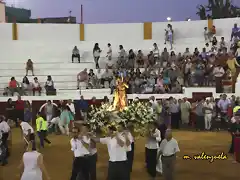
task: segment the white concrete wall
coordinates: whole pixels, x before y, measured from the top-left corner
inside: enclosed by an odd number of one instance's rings
[[[107,41],[116,42],[116,41],[121,43],[127,40],[125,39],[128,39],[130,41],[142,41],[143,39],[143,24],[141,23],[130,23],[126,24],[86,24],[85,27],[85,41],[102,41],[100,40]]]
[[[19,40],[30,41],[40,41],[50,42],[55,41],[60,42],[75,42],[79,41],[80,32],[79,28],[80,29],[78,24],[67,24],[69,25],[63,24],[21,24],[23,23],[19,24],[18,25]]]
[[[12,24],[2,23],[0,23],[0,45],[1,43],[1,42],[6,41],[11,41],[12,39]]]

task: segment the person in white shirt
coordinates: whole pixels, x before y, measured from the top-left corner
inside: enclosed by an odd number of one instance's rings
[[[19,123],[22,130],[22,132],[23,138],[25,142],[25,146],[23,147],[25,148],[27,147],[30,141],[35,141],[35,137],[34,130],[30,124],[21,120],[20,118],[18,121],[18,123]]]
[[[128,166],[127,157],[127,148],[130,144],[128,137],[125,133],[119,132],[118,132],[116,127],[110,125],[109,130],[109,136],[104,138],[94,138],[92,137],[94,141],[102,143],[107,145],[109,157],[108,176],[108,180],[128,180],[130,179],[130,175]]]
[[[209,99],[206,99],[206,102],[204,104],[204,114],[205,124],[205,128],[206,130],[210,130],[211,129],[213,110],[213,106],[210,102]]]
[[[1,134],[0,141],[3,141],[0,143],[0,147],[1,145],[6,151],[4,152],[7,152],[3,154],[1,159],[2,159],[1,161],[2,165],[6,165],[7,163],[7,158],[9,155],[8,142],[7,142],[9,135],[10,131],[10,127],[6,121],[5,122],[5,118],[4,116],[0,116],[0,132]]]
[[[80,57],[79,48],[78,50],[77,46],[75,46],[72,51],[72,64],[74,61],[75,56],[77,58],[79,63],[80,63]]]
[[[222,69],[224,68],[220,66],[222,65],[219,65],[213,69],[213,74],[215,78],[216,86],[216,93],[222,93],[222,80],[225,73],[224,69]]]
[[[174,169],[176,158],[176,153],[180,151],[177,140],[172,137],[172,133],[170,129],[167,129],[165,136],[165,139],[161,142],[159,150],[159,153],[157,158],[159,159],[161,154],[162,165],[163,171],[163,176],[165,180],[173,180],[174,178]]]
[[[154,179],[155,179],[156,175],[157,155],[157,152],[159,147],[159,143],[161,140],[161,132],[157,129],[158,125],[155,121],[154,123],[149,124],[147,135],[147,141],[145,145],[145,156],[147,171],[151,178]]]
[[[107,55],[108,60],[111,60],[112,58],[112,48],[110,43],[107,44],[108,48]]]
[[[32,84],[33,89],[32,87],[33,95],[34,97],[35,95],[36,90],[39,94],[39,97],[41,95],[41,91],[42,89],[37,77],[34,77],[34,80]]]
[[[72,172],[70,180],[75,180],[79,178],[80,175],[85,180],[89,180],[89,158],[90,154],[89,149],[89,143],[84,142],[83,137],[80,133],[79,129],[76,127],[75,127],[72,129],[73,137],[70,141],[71,147],[72,152],[73,150],[74,155],[74,159],[73,163]]]
[[[74,117],[75,117],[76,111],[75,110],[75,106],[71,99],[69,99],[67,105],[70,109]]]
[[[97,157],[97,153],[96,142],[91,139],[90,137],[93,136],[93,133],[90,132],[90,128],[88,124],[82,124],[81,129],[81,133],[83,137],[83,141],[88,144],[89,144],[89,150],[90,154],[89,161],[89,168],[90,180],[96,180],[96,169]]]
[[[93,50],[93,55],[96,66],[96,70],[97,69],[101,68],[99,66],[99,61],[101,52],[102,52],[100,48],[99,49],[99,44],[97,43],[95,43]]]

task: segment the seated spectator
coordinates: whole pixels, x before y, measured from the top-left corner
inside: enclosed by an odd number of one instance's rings
[[[134,68],[135,60],[136,56],[132,49],[129,50],[127,65],[126,63],[126,68],[129,69]]]
[[[105,71],[102,75],[101,78],[100,82],[101,80],[101,83],[102,87],[107,88],[109,87],[112,79],[113,74],[108,70],[108,69],[107,67]],[[108,86],[107,84],[108,82]]]
[[[190,50],[189,52],[189,48],[186,48],[185,52],[183,53],[183,57],[190,57],[191,55]]]
[[[147,68],[149,65],[151,67],[155,64],[154,61],[154,56],[153,51],[149,51],[151,52],[148,54],[148,59],[146,63],[145,62]]]
[[[24,95],[29,95],[27,93],[31,88],[30,82],[29,81],[27,77],[28,76],[25,76],[22,81],[22,84],[21,85]]]
[[[86,67],[84,70],[80,72],[77,76],[77,89],[81,88],[80,87],[80,82],[85,82],[86,87],[87,87],[88,81],[88,75]]]
[[[214,36],[212,40],[212,48],[213,46],[216,50],[218,43],[216,36]]]
[[[164,93],[165,91],[163,79],[162,75],[159,75],[158,79],[157,77],[157,82],[155,86],[155,92],[158,93]]]
[[[28,71],[31,71],[32,72],[32,76],[34,76],[34,72],[33,63],[31,59],[28,59],[27,63],[26,64],[26,76],[28,76]]]
[[[144,58],[143,54],[141,50],[138,50],[137,56],[136,57],[136,61],[137,67],[143,67],[144,65]]]
[[[211,46],[210,48],[209,43],[207,43],[205,44],[206,52],[209,52],[211,50]]]
[[[49,74],[47,77],[47,82],[46,80],[45,86],[46,94],[49,95],[56,95],[56,90],[54,86],[54,83],[51,76]]]
[[[19,82],[16,81],[14,77],[12,77],[9,83],[8,89],[10,90],[12,97],[16,91],[21,97],[23,95],[22,90],[20,86]]]
[[[126,57],[127,55],[125,50],[122,45],[119,45],[119,51],[120,49],[118,58],[117,63],[117,68],[121,67],[125,67],[126,65]]]
[[[158,62],[159,58],[159,49],[156,43],[154,43],[153,46],[153,51],[152,49],[154,58],[154,64],[153,65],[157,64],[155,63]]]
[[[220,49],[225,48],[227,48],[227,45],[224,39],[224,37],[221,37],[220,45]]]
[[[78,46],[75,46],[72,51],[72,64],[74,62],[74,58],[77,58],[79,63],[80,63],[80,53],[78,48],[76,47]]]
[[[240,36],[240,30],[235,22],[233,29],[232,27],[231,37],[231,41],[232,41],[234,37],[238,37],[239,40]]]
[[[102,52],[100,48],[98,43],[95,43],[93,50],[93,54],[94,60],[96,66],[96,70],[97,69],[101,68],[99,66],[99,61],[101,52]]]
[[[33,88],[32,90],[33,92],[33,96],[35,96],[35,95],[36,90],[39,94],[39,97],[41,95],[41,91],[42,89],[37,77],[34,77],[34,80],[32,84]]]
[[[92,88],[96,88],[97,80],[97,78],[93,71],[93,69],[91,69],[89,70],[88,79],[88,85],[87,86],[92,89]]]

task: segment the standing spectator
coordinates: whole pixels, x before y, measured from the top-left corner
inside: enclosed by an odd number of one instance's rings
[[[232,27],[231,40],[232,41],[234,37],[240,37],[239,31],[240,33],[240,31],[236,23],[235,22],[233,29]]]
[[[39,94],[39,97],[41,95],[41,91],[42,89],[37,77],[34,77],[34,80],[32,84],[33,88],[32,90],[33,92],[33,96],[35,96],[35,95],[36,90]]]
[[[30,89],[31,91],[31,86],[29,81],[27,77],[28,76],[25,76],[22,81],[22,85],[21,85],[23,93],[25,94],[23,95],[28,95],[28,93],[27,93]]]
[[[15,106],[11,98],[9,98],[6,104],[6,117],[7,121],[9,121],[13,120],[15,123],[17,128],[17,121],[15,109]]]
[[[227,45],[224,39],[224,37],[221,37],[220,45],[220,49],[227,48]]]
[[[127,69],[129,69],[134,68],[135,60],[136,56],[132,49],[130,49],[129,52],[127,65]]]
[[[23,100],[22,101],[21,96],[18,96],[18,98],[15,104],[16,114],[17,121],[18,120],[24,121],[24,114],[25,104]]]
[[[206,27],[204,27],[204,38],[206,42],[209,42],[211,40],[209,35],[208,28]]]
[[[25,107],[24,110],[24,122],[32,123],[32,109],[31,105],[29,101],[26,101]]]
[[[75,107],[75,106],[71,99],[69,99],[67,105],[70,109],[70,110],[72,114],[74,118],[76,114]]]
[[[209,99],[206,99],[206,102],[204,104],[204,114],[205,126],[205,130],[210,130],[211,128],[213,113],[213,106],[210,102]]]
[[[53,93],[55,96],[56,94],[56,89],[54,87],[54,83],[51,76],[49,76],[51,75],[47,76],[47,80],[45,84],[46,93],[47,95],[51,95]]]
[[[171,115],[171,124],[173,129],[179,129],[180,115],[180,108],[178,103],[176,99],[172,99],[170,102],[170,108],[169,106],[170,110],[169,108]]]
[[[191,103],[186,99],[188,98],[183,98],[183,100],[180,105],[181,117],[182,125],[184,126],[188,126],[189,124],[189,120],[191,109]]]
[[[196,108],[196,130],[199,131],[204,130],[205,126],[204,125],[204,110],[203,112],[204,104],[203,106],[204,100],[201,100],[201,101],[197,103]]]
[[[74,61],[75,56],[77,58],[79,63],[80,63],[80,53],[78,48],[76,47],[78,46],[75,46],[72,51],[72,64]]]
[[[229,99],[227,99],[227,95],[225,94],[223,94],[221,99],[218,101],[217,105],[220,110],[221,119],[221,123],[222,129],[226,129],[227,128],[227,124],[228,120],[227,115],[228,108],[231,103]]]
[[[22,92],[22,90],[19,83],[16,81],[14,77],[12,77],[9,83],[8,89],[10,90],[12,97],[16,91],[19,95],[20,95],[24,94]]]
[[[70,119],[69,112],[67,106],[64,106],[63,109],[62,113],[61,111],[59,126],[61,133],[64,134],[69,135],[69,127]]]
[[[86,67],[84,70],[80,72],[77,76],[77,89],[81,88],[80,87],[80,82],[84,82],[86,87],[87,87],[88,81],[88,77],[89,79]]]
[[[173,37],[173,29],[171,24],[168,24],[167,27],[167,29],[165,29],[165,43],[164,43],[165,45],[167,41],[169,41],[171,48],[172,51]]]
[[[119,51],[120,49],[118,58],[117,63],[117,65],[118,69],[120,67],[125,67],[126,63],[126,57],[127,55],[125,50],[122,45],[119,45]]]
[[[112,48],[110,43],[107,44],[108,48],[107,55],[108,60],[111,60],[112,58]]]
[[[219,65],[213,69],[213,74],[215,78],[216,84],[216,93],[222,93],[223,89],[222,91],[222,80],[225,73],[224,69]]]
[[[96,66],[96,69],[101,68],[99,66],[99,62],[101,50],[99,47],[99,44],[97,43],[95,43],[93,50],[93,55]]]
[[[77,101],[77,106],[80,112],[82,118],[85,122],[87,119],[87,114],[88,108],[88,104],[87,99],[86,101],[82,95],[80,98],[81,99]]]
[[[144,63],[144,59],[143,54],[141,50],[138,50],[138,52],[136,56],[136,61],[137,67],[143,67]]]
[[[26,76],[28,76],[28,71],[31,71],[32,72],[32,76],[34,76],[34,72],[33,63],[31,59],[28,59],[27,63],[26,64]]]
[[[46,118],[47,122],[49,123],[52,119],[54,116],[54,107],[53,103],[49,100],[48,100],[44,107],[44,111]]]

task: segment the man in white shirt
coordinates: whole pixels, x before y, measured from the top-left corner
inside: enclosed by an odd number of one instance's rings
[[[111,126],[110,128],[109,126],[109,136],[104,138],[96,139],[98,138],[93,138],[93,140],[107,145],[109,156],[108,178],[108,180],[129,180],[130,178],[130,174],[128,169],[127,154],[127,146],[129,146],[129,144],[127,144],[128,138],[125,133],[118,132],[116,128]]]
[[[25,142],[25,148],[27,148],[29,142],[31,141],[35,141],[35,137],[34,130],[30,124],[26,122],[23,122],[23,121],[19,119],[18,122],[19,123],[22,130],[23,138]]]
[[[209,99],[206,99],[206,102],[204,104],[204,114],[205,124],[205,128],[206,130],[210,130],[211,129],[211,125],[213,110],[213,106],[210,102]]]
[[[81,133],[83,137],[83,141],[88,144],[89,144],[89,150],[90,154],[89,159],[89,168],[90,180],[96,180],[96,170],[97,156],[97,152],[96,143],[97,142],[93,141],[90,137],[94,134],[90,133],[90,128],[88,124],[82,124],[81,129]]]
[[[83,141],[83,136],[78,132],[80,132],[78,128],[76,127],[75,127],[72,129],[73,137],[70,141],[71,146],[71,150],[72,150],[74,154],[74,158],[72,170],[72,174],[70,180],[82,179],[80,177],[84,178],[84,180],[89,180],[89,158],[90,154],[89,149],[89,144]]]
[[[155,179],[156,175],[157,156],[157,152],[159,147],[159,143],[161,140],[161,132],[157,129],[158,125],[155,121],[154,123],[149,124],[147,137],[147,141],[145,145],[146,165],[148,174],[149,174],[152,179]]]
[[[172,133],[170,129],[167,129],[165,137],[165,139],[161,142],[159,150],[158,158],[162,155],[161,157],[163,170],[163,176],[165,180],[172,180],[174,179],[173,175],[174,173],[174,169],[176,158],[176,153],[181,151],[180,150],[178,144],[178,142],[172,137]]]

